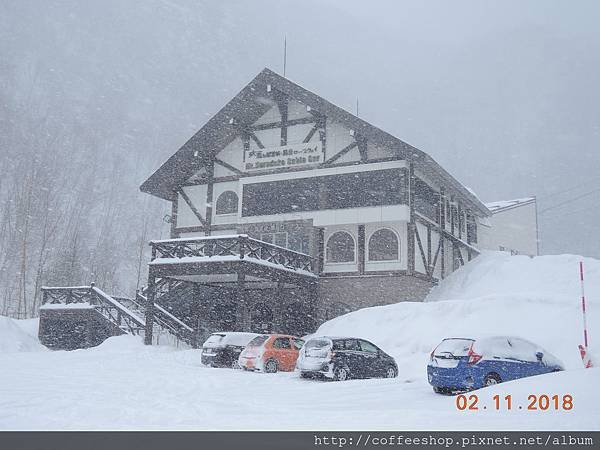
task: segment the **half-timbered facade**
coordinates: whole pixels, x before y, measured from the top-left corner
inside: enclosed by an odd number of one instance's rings
[[[141,190],[172,203],[171,240],[154,241],[148,288],[148,305],[163,301],[201,335],[220,328],[254,331],[310,332],[322,321],[354,309],[409,300],[422,300],[432,285],[478,254],[478,223],[491,213],[481,202],[428,155],[266,68],[189,140],[141,186]],[[152,318],[152,306],[146,310],[146,318]]]

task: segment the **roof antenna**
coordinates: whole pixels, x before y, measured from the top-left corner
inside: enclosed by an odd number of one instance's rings
[[[283,75],[285,78],[286,74],[286,70],[287,54],[287,38],[285,34],[284,36],[284,46],[283,65]]]

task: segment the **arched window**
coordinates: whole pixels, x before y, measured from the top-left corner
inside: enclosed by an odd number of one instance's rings
[[[399,259],[399,243],[398,238],[395,232],[385,227],[374,232],[369,239],[368,248],[368,257],[369,261],[394,261]]]
[[[352,236],[347,232],[339,231],[332,234],[327,241],[326,250],[326,261],[330,263],[351,263],[355,261],[355,242]]]
[[[224,191],[217,199],[215,212],[217,215],[232,214],[237,213],[238,209],[238,197],[236,193],[232,191]]]

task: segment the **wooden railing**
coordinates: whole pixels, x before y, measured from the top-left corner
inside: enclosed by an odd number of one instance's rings
[[[144,319],[128,309],[103,291],[97,288],[93,284],[89,286],[61,287],[42,287],[42,305],[74,305],[78,304],[91,306],[108,320],[125,332],[132,334],[139,334],[145,329],[145,323]]]
[[[159,304],[155,303],[154,306],[154,323],[160,328],[180,340],[190,345],[193,345],[195,338],[195,330],[169,312]],[[136,292],[136,300],[127,299],[135,305],[134,307],[141,311],[145,311],[145,306],[147,303],[147,297],[144,296],[142,292]]]
[[[308,255],[255,239],[243,234],[230,236],[213,236],[153,241],[149,242],[152,247],[152,260],[159,258],[175,259],[192,258],[205,258],[209,261],[223,259],[223,257],[233,257],[242,260],[250,258],[278,265],[290,270],[310,272],[314,274],[317,266],[315,259]]]

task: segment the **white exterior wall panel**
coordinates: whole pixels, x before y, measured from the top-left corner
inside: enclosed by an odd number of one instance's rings
[[[479,226],[479,244],[482,249],[494,250],[496,251],[500,250],[527,255],[537,255],[537,232],[536,209],[535,201],[527,204],[517,206],[497,212],[489,219],[490,226]]]

